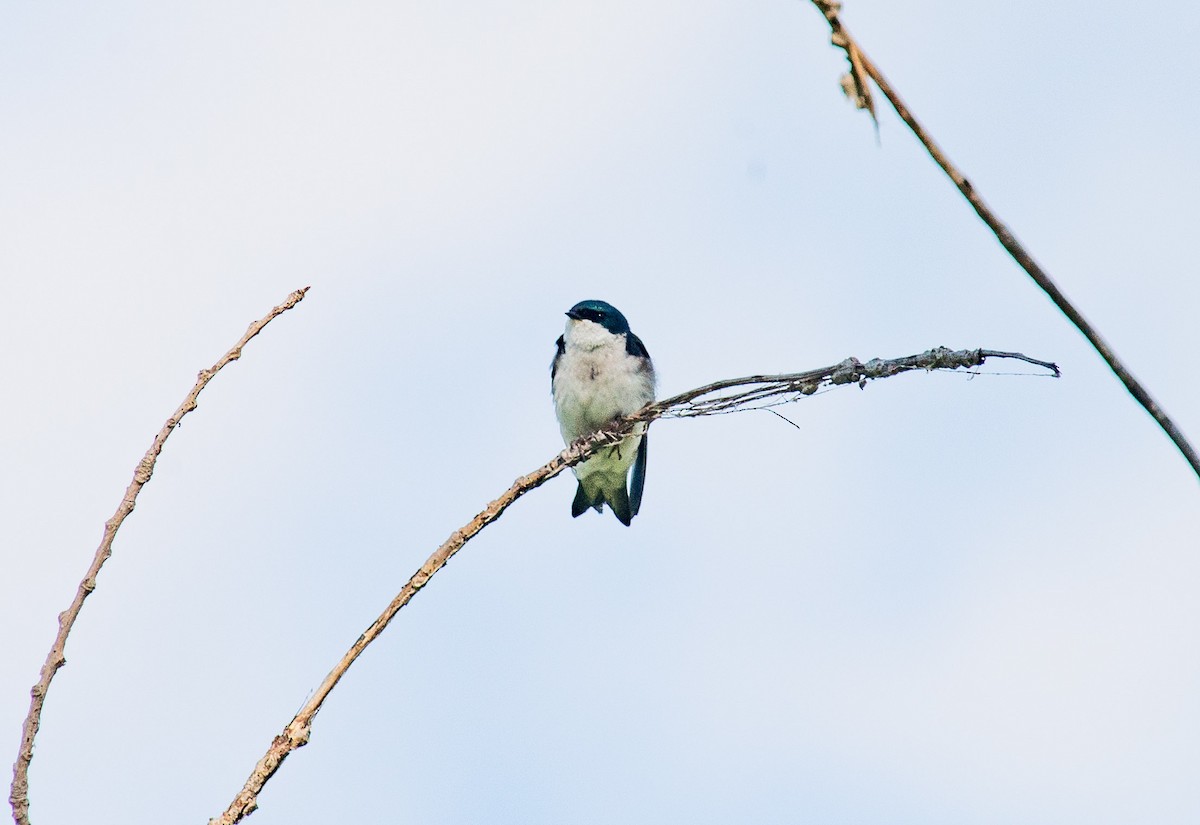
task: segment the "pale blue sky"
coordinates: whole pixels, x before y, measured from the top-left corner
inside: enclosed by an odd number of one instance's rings
[[[0,10],[0,320],[7,401],[1,411],[0,744],[13,759],[30,683],[135,464],[196,376],[288,291],[311,283],[312,293],[221,374],[168,446],[73,636],[47,706],[31,780],[35,822],[202,822],[222,811],[275,733],[430,551],[502,489],[559,450],[547,369],[566,309],[581,298],[604,298],[622,309],[655,358],[664,395],[718,378],[952,346],[1018,350],[1060,363],[1064,379],[911,375],[814,397],[786,411],[801,432],[764,413],[655,425],[643,512],[628,530],[607,515],[569,518],[573,481],[558,479],[521,501],[442,572],[353,669],[318,716],[312,741],[269,784],[252,822],[573,823],[1174,823],[1200,820],[1200,547],[1200,485],[1171,445],[983,227],[891,113],[882,112],[882,145],[836,85],[845,63],[809,2],[610,3],[19,3]],[[850,0],[844,19],[956,161],[1192,437],[1200,440],[1200,393],[1188,371],[1200,341],[1195,253],[1200,9],[1174,1],[1137,13],[1116,2],[898,4]]]

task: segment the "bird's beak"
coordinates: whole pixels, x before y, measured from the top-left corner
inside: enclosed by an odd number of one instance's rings
[[[573,309],[566,312],[565,315],[570,318],[574,320],[581,320],[581,316]]]

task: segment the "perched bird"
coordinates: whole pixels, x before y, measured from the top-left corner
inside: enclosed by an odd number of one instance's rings
[[[561,432],[566,443],[599,430],[617,418],[634,412],[654,400],[655,374],[648,352],[619,310],[604,301],[586,299],[565,312],[568,318],[564,334],[557,339],[557,351],[551,366],[552,394]],[[646,424],[639,424],[632,434],[614,446],[606,447],[573,469],[579,484],[571,509],[575,518],[591,507],[603,513],[603,504],[608,502],[619,521],[628,526],[640,509],[645,477],[647,454]],[[627,489],[627,476],[632,465],[632,480]]]

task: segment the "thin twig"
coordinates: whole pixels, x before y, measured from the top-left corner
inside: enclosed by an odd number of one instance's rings
[[[979,349],[954,351],[942,347],[916,355],[890,360],[874,359],[864,364],[853,357],[833,366],[798,373],[772,376],[760,375],[714,382],[644,407],[632,415],[613,422],[607,429],[574,442],[542,467],[515,480],[514,484],[438,547],[361,636],[355,641],[281,733],[277,735],[225,812],[209,821],[209,825],[233,825],[258,808],[258,794],[291,752],[309,742],[313,721],[332,690],[367,646],[381,634],[394,617],[469,540],[495,520],[516,500],[572,466],[582,462],[604,445],[619,443],[639,422],[649,423],[663,417],[691,417],[760,408],[755,405],[770,397],[790,401],[809,395],[824,387],[865,382],[912,370],[955,369],[976,367],[989,357],[1015,358],[1043,366],[1059,375],[1057,366],[1018,354]],[[741,388],[740,392],[716,395]]]
[[[133,477],[114,515],[106,522],[102,540],[71,604],[58,618],[59,628],[55,641],[41,669],[39,680],[31,690],[30,709],[24,722],[20,747],[14,768],[9,800],[16,825],[29,825],[28,771],[33,755],[33,745],[39,728],[41,714],[50,684],[59,668],[65,664],[65,644],[85,600],[95,590],[98,573],[111,554],[113,541],[124,520],[133,510],[142,487],[149,481],[166,440],[186,415],[196,408],[199,394],[223,367],[241,357],[242,348],[276,317],[298,304],[309,290],[305,287],[291,293],[283,303],[275,307],[263,318],[251,324],[240,340],[210,368],[201,371],[194,386],[183,402],[166,422],[137,466]]]
[[[797,429],[802,430],[804,429],[790,419],[773,409],[768,407],[763,409],[769,413],[779,418]]]
[[[906,123],[931,156],[951,180],[1012,257],[1095,348],[1129,392],[1154,419],[1177,447],[1196,474],[1200,478],[1200,456],[1178,427],[1118,357],[1106,341],[1065,295],[1008,228],[990,208],[959,169],[952,164],[944,152],[917,120],[882,73],[845,28],[840,19],[841,4],[832,0],[811,0],[830,24],[832,44],[844,50],[851,67],[851,76],[859,98],[870,100],[870,96],[858,90],[867,85],[861,78],[863,70],[873,80],[901,119]],[[878,131],[878,122],[872,107],[871,115]],[[848,88],[843,78],[843,89]]]
[[[984,358],[989,357],[998,357],[1015,359],[1024,361],[1053,371],[1055,377],[1060,377],[1061,374],[1059,368],[1054,363],[1045,362],[1030,358],[1019,353],[1015,353],[986,350],[981,350],[981,353]]]

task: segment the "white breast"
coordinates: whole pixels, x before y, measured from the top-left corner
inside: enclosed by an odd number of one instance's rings
[[[599,429],[614,419],[634,412],[654,399],[654,373],[646,360],[627,354],[625,335],[614,335],[592,321],[569,321],[564,336],[564,352],[558,362],[553,383],[553,393],[556,411],[563,437],[568,442]]]

